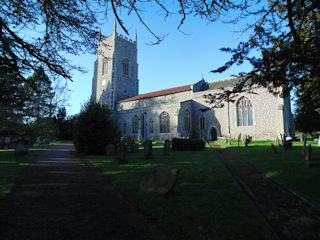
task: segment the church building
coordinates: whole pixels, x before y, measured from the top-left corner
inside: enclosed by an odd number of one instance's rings
[[[290,97],[284,98],[269,93],[266,88],[259,88],[255,90],[255,94],[240,93],[234,102],[226,103],[224,107],[203,111],[202,110],[210,106],[203,96],[210,93],[220,92],[236,85],[238,78],[230,78],[208,82],[203,79],[190,84],[143,94],[139,94],[138,66],[137,61],[137,36],[136,31],[133,40],[118,34],[115,23],[113,33],[103,39],[99,38],[97,53],[97,58],[94,64],[94,74],[92,82],[92,90],[91,101],[106,103],[113,112],[115,120],[117,121],[123,136],[132,136],[138,139],[165,139],[177,137],[192,138],[202,138],[213,141],[219,137],[230,136],[235,139],[239,133],[243,135],[247,134],[256,139],[273,139],[280,134],[285,134],[289,136],[294,136],[294,124],[291,110]]]

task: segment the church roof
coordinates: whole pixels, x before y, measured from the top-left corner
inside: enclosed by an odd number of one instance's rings
[[[219,80],[211,81],[213,82],[208,82],[209,90],[218,89],[222,89],[231,87],[235,87],[237,83],[239,83],[241,79],[236,77],[232,77],[228,78]]]
[[[189,84],[187,85],[171,88],[165,89],[157,91],[147,93],[138,95],[121,100],[119,103],[131,101],[138,100],[142,99],[155,97],[162,96],[170,94],[181,92],[193,90],[192,89],[193,84]]]

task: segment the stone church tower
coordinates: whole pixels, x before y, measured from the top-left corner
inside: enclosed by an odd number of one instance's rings
[[[91,100],[107,104],[111,110],[114,110],[116,102],[126,98],[138,95],[139,84],[138,77],[137,50],[137,35],[135,31],[134,40],[129,39],[126,37],[117,34],[117,26],[115,21],[114,26],[114,30],[112,34],[102,39],[100,34],[99,36],[97,52],[97,58],[94,64],[94,75],[92,81],[92,91]]]

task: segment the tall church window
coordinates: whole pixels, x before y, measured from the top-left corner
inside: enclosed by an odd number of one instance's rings
[[[129,75],[129,59],[125,58],[123,61],[123,75],[126,77],[130,76]]]
[[[159,117],[160,129],[160,133],[170,133],[170,115],[166,112],[165,111],[161,113]]]
[[[124,120],[123,129],[123,133],[126,134],[127,130],[127,125],[126,120]]]
[[[184,118],[184,130],[186,131],[190,131],[190,112],[188,109],[185,111]]]
[[[104,58],[102,64],[102,75],[103,75],[108,73],[108,59],[106,58]]]
[[[138,132],[139,123],[139,119],[137,115],[135,115],[132,120],[132,133],[137,134]]]
[[[205,117],[202,115],[201,114],[200,121],[200,128],[201,130],[205,129]]]
[[[149,127],[151,135],[153,132],[154,134],[154,123],[152,117],[150,120]]]
[[[240,98],[236,105],[237,113],[237,126],[252,126],[253,124],[253,119],[252,104],[250,100],[246,97],[241,97],[243,98]]]

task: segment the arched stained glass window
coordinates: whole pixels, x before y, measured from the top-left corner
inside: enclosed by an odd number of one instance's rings
[[[139,123],[139,119],[137,115],[135,115],[132,120],[132,133],[137,134],[138,132]]]
[[[170,133],[170,115],[166,112],[165,111],[161,113],[159,117],[160,133]]]
[[[243,97],[239,99],[236,106],[237,112],[237,126],[252,126],[253,124],[253,117],[252,104],[250,100],[247,97]]]
[[[123,75],[126,77],[130,76],[129,75],[129,59],[125,58],[123,61]]]
[[[184,118],[184,130],[186,131],[190,131],[190,112],[188,109],[185,111]]]

